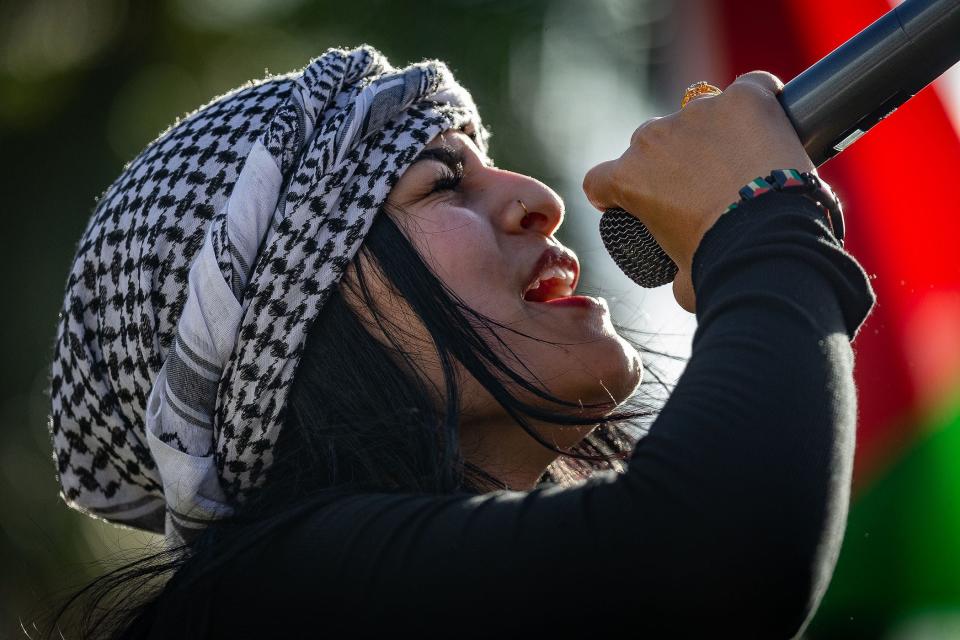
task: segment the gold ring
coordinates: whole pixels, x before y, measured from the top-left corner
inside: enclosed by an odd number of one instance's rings
[[[694,98],[706,95],[718,95],[723,92],[715,86],[704,81],[699,81],[687,87],[681,102],[681,109],[685,107],[688,102]]]

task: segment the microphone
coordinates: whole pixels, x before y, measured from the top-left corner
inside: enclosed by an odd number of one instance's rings
[[[777,97],[814,165],[818,167],[853,143],[878,122],[894,111],[960,59],[960,0],[906,0],[789,82]],[[601,215],[600,233],[607,250],[624,273],[642,287],[653,288],[672,282],[678,269],[640,220],[620,208],[610,208]]]

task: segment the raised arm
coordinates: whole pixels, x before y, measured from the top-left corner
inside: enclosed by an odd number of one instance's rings
[[[856,402],[850,341],[871,309],[874,297],[865,272],[834,240],[816,206],[799,195],[766,194],[722,216],[706,233],[694,257],[692,273],[699,321],[688,366],[648,435],[638,444],[625,474],[601,474],[582,485],[472,496],[369,495],[353,497],[311,511],[225,571],[222,585],[211,592],[213,628],[245,630],[245,607],[269,607],[283,624],[303,629],[357,632],[365,628],[438,629],[449,623],[450,635],[513,636],[520,632],[611,630],[679,635],[739,632],[742,637],[791,637],[809,620],[829,582],[845,528],[854,443]],[[262,586],[251,600],[247,590],[230,588],[239,580]]]

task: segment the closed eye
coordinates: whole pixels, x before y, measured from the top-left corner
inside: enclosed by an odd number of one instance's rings
[[[462,166],[459,171],[455,171],[449,174],[445,173],[436,180],[434,182],[432,188],[429,192],[428,195],[442,191],[455,190],[460,186],[463,178]]]
[[[448,146],[425,148],[419,155],[415,161],[432,160],[442,164],[447,171],[441,171],[439,176],[432,184],[425,196],[442,191],[455,190],[459,187],[464,177],[464,170],[465,158],[462,151]]]

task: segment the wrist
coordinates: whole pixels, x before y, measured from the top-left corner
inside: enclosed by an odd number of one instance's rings
[[[834,236],[842,247],[845,233],[842,207],[839,200],[828,184],[812,172],[802,172],[796,169],[774,169],[769,175],[756,178],[739,190],[740,200],[729,205],[722,213],[726,213],[739,206],[742,202],[754,199],[773,192],[796,193],[813,201],[823,213]]]

